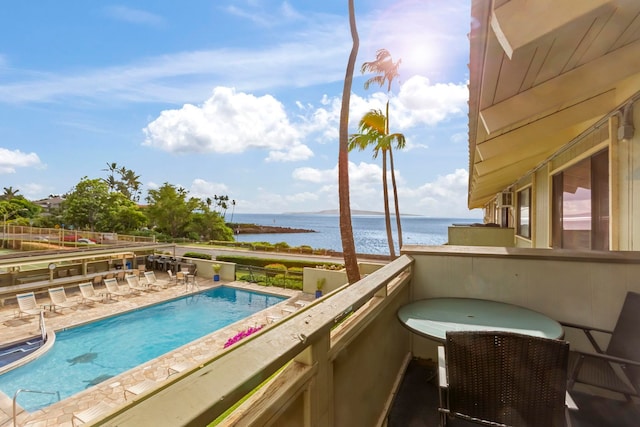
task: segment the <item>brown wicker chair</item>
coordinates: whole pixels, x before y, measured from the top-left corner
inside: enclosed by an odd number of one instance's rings
[[[577,382],[617,392],[623,394],[628,401],[632,401],[632,396],[640,396],[640,335],[637,328],[640,323],[640,293],[628,292],[616,324],[613,331],[562,322],[564,326],[583,330],[597,353],[588,353],[577,351],[571,351],[569,358],[569,371],[570,375],[568,387],[570,391]],[[592,332],[610,335],[610,340],[606,350],[603,350],[596,340]],[[618,374],[614,368],[615,364],[619,366]],[[621,379],[619,374],[626,377]]]
[[[566,426],[569,420],[565,405],[569,346],[568,342],[506,332],[488,331],[447,332],[445,347],[439,349],[440,403],[441,425],[446,425],[450,418],[457,418],[477,424],[495,426],[534,426],[547,427]],[[442,366],[442,359],[446,354],[446,366]]]

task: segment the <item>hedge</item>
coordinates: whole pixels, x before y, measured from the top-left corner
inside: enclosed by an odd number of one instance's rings
[[[212,258],[212,256],[208,254],[201,253],[195,252],[187,252],[185,253],[184,253],[183,257],[194,258],[200,259],[211,260]]]
[[[217,261],[227,262],[258,267],[264,267],[270,264],[284,264],[287,268],[294,267],[303,268],[303,267],[330,266],[339,266],[340,264],[307,260],[295,260],[285,259],[265,258],[251,257],[232,255],[220,255],[216,257]]]

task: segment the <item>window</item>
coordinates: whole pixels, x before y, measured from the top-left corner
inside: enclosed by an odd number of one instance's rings
[[[609,250],[609,230],[608,149],[599,153],[576,164],[553,176],[552,231],[552,245],[559,248],[605,250]]]
[[[531,195],[531,187],[526,188],[517,193],[517,229],[516,231],[519,236],[530,239],[531,237],[530,221]]]

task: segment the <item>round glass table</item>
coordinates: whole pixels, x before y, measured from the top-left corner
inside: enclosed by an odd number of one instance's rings
[[[411,331],[422,336],[444,342],[447,331],[501,331],[517,333],[546,338],[558,339],[564,337],[564,330],[558,322],[543,314],[517,305],[486,300],[465,298],[434,298],[415,301],[400,308],[397,313],[400,322]]]

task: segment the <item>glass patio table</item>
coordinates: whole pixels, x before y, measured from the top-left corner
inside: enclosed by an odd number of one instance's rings
[[[511,332],[546,338],[558,339],[564,337],[564,331],[561,325],[553,319],[541,313],[516,305],[487,300],[464,298],[435,298],[415,301],[400,308],[397,313],[400,322],[412,332],[424,337],[444,342],[448,331],[502,331]]]

